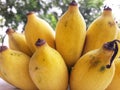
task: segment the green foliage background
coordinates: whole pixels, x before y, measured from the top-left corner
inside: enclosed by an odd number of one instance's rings
[[[67,9],[69,4],[72,0],[6,0],[6,2],[4,2],[0,0],[0,16],[2,16],[2,20],[1,18],[0,22],[2,22],[4,17],[5,21],[5,23],[4,24],[0,24],[0,27],[5,27],[3,26],[14,28],[12,29],[17,29],[18,25],[21,24],[25,25],[26,21],[26,14],[31,11],[33,11],[39,14],[38,15],[38,16],[44,19],[55,29],[56,24],[59,18]],[[85,19],[87,26],[101,13],[101,6],[103,5],[103,1],[105,0],[80,0],[79,2],[78,0],[79,8],[81,13]],[[55,9],[54,11],[53,9],[54,7]],[[56,11],[57,8],[58,11]],[[23,28],[24,30],[24,27]]]

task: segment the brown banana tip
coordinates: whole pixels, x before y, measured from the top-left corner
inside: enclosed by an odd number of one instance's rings
[[[107,10],[112,11],[112,7],[111,9],[110,7],[105,5],[104,8],[104,10]]]
[[[35,44],[37,46],[41,46],[45,44],[46,42],[46,41],[42,39],[38,39]]]
[[[73,1],[68,5],[73,6],[77,6],[77,2],[75,0],[71,0]]]
[[[10,28],[9,27],[6,31],[6,34],[14,33],[16,31],[14,30]]]
[[[27,16],[35,13],[34,11],[31,11],[26,14]]]
[[[103,47],[109,50],[113,50],[114,46],[114,43],[108,42],[104,44]]]
[[[0,46],[0,52],[4,51],[5,50],[9,48],[6,46]]]

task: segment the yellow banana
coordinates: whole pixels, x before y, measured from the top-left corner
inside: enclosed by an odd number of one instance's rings
[[[39,89],[40,90],[67,90],[68,84],[68,74],[67,67],[62,57],[56,50],[52,48],[47,44],[45,40],[39,39],[38,40],[36,43],[36,46],[37,48],[35,52],[31,58],[30,60],[29,69],[30,74],[33,81]]]
[[[109,85],[105,90],[120,90],[120,84],[119,86],[120,80],[120,58],[117,57],[114,62],[115,62],[115,74],[113,78],[111,83]]]
[[[74,65],[77,60],[80,56],[82,51],[85,39],[86,33],[86,25],[84,19],[79,10],[77,3],[73,0],[70,4],[67,11],[62,15],[58,22],[56,26],[56,37],[55,35],[56,48],[63,57],[68,67],[70,67]]]
[[[113,61],[115,57],[115,56],[117,53],[118,47],[116,41],[116,40],[109,42],[104,44],[101,48],[94,50],[92,50],[85,54],[81,57],[79,59],[75,65],[74,66],[71,72],[70,79],[70,90],[105,90],[105,89],[111,82],[113,78],[115,71],[115,66]]]
[[[89,51],[92,50],[99,48],[103,45],[103,43],[113,40],[117,38],[117,30],[118,32],[117,27],[117,25],[112,14],[112,9],[108,7],[105,6],[103,12],[98,18],[94,20],[88,28],[86,36],[86,39],[84,47],[83,54],[84,54]]]
[[[55,35],[54,31],[50,25],[44,20],[36,16],[34,12],[31,12],[27,14],[27,22],[25,26],[25,32],[24,30],[25,35],[28,45],[33,53],[35,52],[36,48],[36,46],[34,45],[37,39],[40,38],[45,39],[48,44],[49,45],[54,48],[55,48],[55,39],[54,41],[55,37],[54,33]]]
[[[30,56],[32,56],[33,53],[32,52],[28,46],[28,45],[26,41],[25,35],[21,33],[19,33],[14,30],[10,28],[6,30],[6,32],[8,36],[9,46],[11,49],[20,51]]]
[[[1,75],[2,75],[4,80],[5,80],[9,83],[13,85],[18,88],[25,90],[37,90],[37,88],[33,82],[29,74],[29,63],[30,57],[22,52],[13,50],[8,48],[5,46],[1,46],[0,49],[0,67]]]

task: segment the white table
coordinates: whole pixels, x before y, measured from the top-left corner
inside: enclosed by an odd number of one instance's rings
[[[21,90],[19,89],[18,89],[4,81],[4,80],[0,78],[0,90]],[[69,87],[68,90],[70,90]]]
[[[2,79],[0,77],[0,90],[19,90],[17,89],[13,86],[9,84]]]

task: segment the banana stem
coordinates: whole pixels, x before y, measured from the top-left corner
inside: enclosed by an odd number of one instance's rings
[[[115,51],[114,52],[113,56],[111,57],[110,64],[106,65],[106,68],[110,68],[112,64],[112,62],[113,62],[115,57],[116,57],[118,50],[118,46],[117,42],[119,42],[120,44],[120,40],[116,40],[118,39],[112,41],[110,42],[106,42],[108,43],[104,44],[104,47],[107,49]]]

